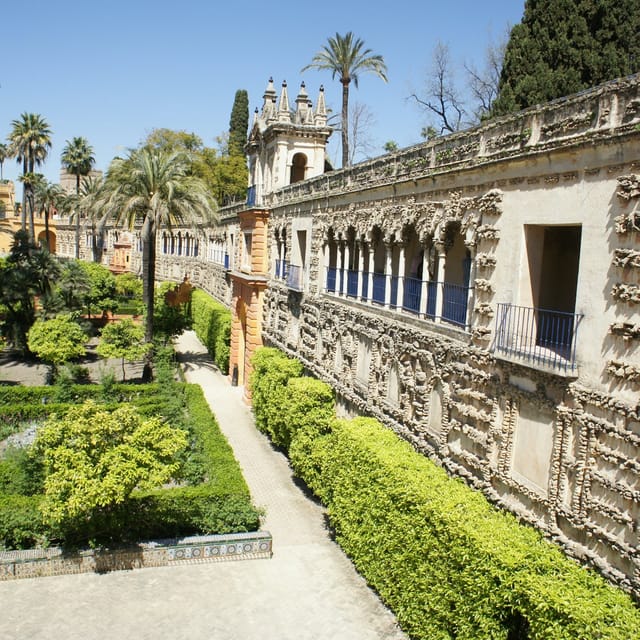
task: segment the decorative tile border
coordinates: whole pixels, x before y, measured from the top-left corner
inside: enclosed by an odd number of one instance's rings
[[[172,565],[237,560],[268,558],[272,557],[272,535],[265,531],[220,535],[199,536],[143,542],[139,546],[114,549],[86,550],[70,553],[56,547],[51,549],[0,552],[0,581],[93,572],[101,573],[113,571]]]

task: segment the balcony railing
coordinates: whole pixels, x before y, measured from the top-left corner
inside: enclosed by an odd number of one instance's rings
[[[303,291],[304,287],[304,272],[302,267],[297,265],[289,264],[286,270],[286,280],[287,286],[291,289],[298,291]]]
[[[253,185],[247,188],[247,194],[246,205],[249,206],[254,206],[256,202],[256,187],[257,186]]]
[[[495,351],[522,361],[527,364],[544,366],[558,371],[573,372],[577,371],[576,351],[578,327],[584,315],[499,303],[496,322]]]
[[[286,260],[282,260],[276,259],[276,269],[275,278],[285,280],[287,275],[288,264]]]
[[[230,258],[229,254],[225,253],[224,258],[224,268],[225,270],[229,270],[230,266]]]
[[[382,305],[388,304],[391,308],[398,308],[429,319],[447,322],[468,329],[468,302],[471,288],[446,282],[442,283],[379,273],[359,272],[355,270],[344,270],[333,267],[327,267],[325,292],[359,299],[364,302],[371,302]],[[437,315],[437,295],[442,297],[442,314]],[[361,275],[361,292],[357,291]],[[427,299],[423,302],[423,291],[426,292]],[[346,276],[346,291],[343,285],[343,280]],[[402,282],[402,301],[399,293]]]

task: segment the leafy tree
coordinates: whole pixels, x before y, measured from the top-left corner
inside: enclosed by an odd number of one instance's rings
[[[512,29],[505,53],[504,65],[500,79],[499,94],[492,108],[492,115],[501,115],[585,89],[611,79],[640,71],[640,0],[527,0],[522,21]]]
[[[45,223],[45,237],[44,248],[49,251],[49,222],[50,218],[60,206],[66,195],[61,185],[46,181],[41,175],[41,179],[35,184],[34,195],[36,209],[40,211],[44,217]]]
[[[38,431],[34,445],[35,454],[43,456],[45,470],[44,497],[41,508],[45,520],[52,525],[72,525],[74,520],[89,521],[125,502],[135,489],[146,490],[156,488],[169,480],[178,467],[177,456],[187,446],[187,434],[183,430],[173,428],[156,417],[144,419],[131,406],[122,406],[111,413],[93,402],[87,400],[83,405],[71,408],[65,416],[52,418]]]
[[[364,48],[364,42],[359,38],[355,38],[352,32],[348,32],[343,36],[337,33],[334,37],[329,37],[328,42],[312,59],[311,63],[303,68],[302,71],[312,68],[331,71],[333,79],[337,75],[342,85],[342,102],[341,125],[342,151],[342,163],[343,167],[349,166],[349,85],[353,81],[356,88],[358,87],[359,73],[364,72],[371,72],[387,82],[387,67],[381,55],[372,55],[372,50]]]
[[[125,365],[125,360],[130,361],[134,361],[139,359],[144,356],[148,348],[144,341],[144,327],[135,324],[129,319],[125,319],[117,322],[111,322],[104,327],[102,331],[100,341],[96,350],[99,355],[104,358],[121,358],[122,374],[122,379],[124,382],[126,378]]]
[[[399,147],[398,143],[393,140],[389,140],[384,144],[383,148],[386,153],[392,153],[398,151]]]
[[[85,302],[85,296],[91,291],[91,283],[88,272],[80,261],[73,260],[63,262],[60,276],[58,280],[56,291],[61,298],[66,309],[70,312],[81,309]]]
[[[129,298],[142,298],[142,280],[137,276],[131,273],[123,273],[115,276],[116,288],[116,292],[119,296]]]
[[[45,160],[52,145],[52,132],[46,120],[37,114],[23,112],[19,118],[11,122],[12,129],[8,137],[10,145],[10,155],[16,158],[17,162],[22,164],[22,176],[34,173],[36,167],[41,165]],[[35,242],[32,183],[28,180],[24,183],[21,216],[21,229],[26,231],[26,219],[29,215],[29,235],[31,242]]]
[[[158,149],[172,152],[183,151],[194,153],[203,149],[203,142],[201,138],[194,133],[190,133],[185,131],[176,131],[165,128],[158,128],[151,131],[143,143],[144,146],[149,146]]]
[[[180,152],[173,153],[147,146],[130,152],[127,158],[116,158],[109,169],[106,180],[106,187],[110,193],[109,206],[118,222],[124,222],[130,227],[141,222],[143,290],[143,302],[146,308],[145,323],[145,341],[149,343],[153,340],[156,240],[158,230],[177,224],[184,225],[209,224],[214,218],[215,203],[203,181],[192,173],[193,162],[191,156]]]
[[[28,344],[30,351],[34,353],[42,360],[50,364],[52,370],[51,380],[55,379],[59,366],[75,358],[83,356],[86,352],[85,345],[87,338],[84,332],[74,319],[68,313],[46,320],[39,319],[35,321],[28,334]]]
[[[166,345],[171,338],[181,334],[190,327],[190,300],[185,303],[173,306],[167,303],[166,295],[174,286],[171,282],[166,282],[156,289],[156,299],[154,309],[154,329],[162,338]]]
[[[116,283],[114,275],[110,272],[108,268],[98,263],[94,263],[78,262],[88,277],[90,288],[84,295],[83,300],[90,318],[93,309],[97,308],[103,313],[117,309],[116,292]]]
[[[247,135],[249,123],[249,109],[248,94],[246,90],[237,90],[235,96],[229,123],[229,140],[228,144],[230,156],[240,156],[244,157],[244,148],[247,142]]]
[[[19,230],[15,235],[9,256],[0,265],[0,301],[4,306],[5,312],[2,324],[2,333],[9,343],[23,355],[28,353],[27,334],[35,320],[35,295],[42,299],[51,295],[53,283],[59,275],[59,266],[48,252],[39,249],[29,241],[29,234],[25,231]]]
[[[75,137],[70,141],[67,140],[61,155],[61,162],[63,167],[70,173],[76,176],[76,195],[80,195],[80,182],[81,176],[87,176],[90,172],[95,162],[94,151],[92,147],[84,137]],[[80,210],[76,210],[75,215],[75,257],[79,259],[80,253]]]

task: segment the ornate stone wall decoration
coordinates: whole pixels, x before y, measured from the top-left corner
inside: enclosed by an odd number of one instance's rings
[[[614,220],[616,233],[621,235],[633,232],[640,232],[640,212],[630,212],[632,213],[619,215]]]
[[[607,372],[614,377],[630,383],[636,384],[640,383],[640,367],[619,361],[612,360],[607,362]]]
[[[621,322],[610,324],[609,333],[622,338],[626,341],[631,340],[636,340],[640,339],[640,324],[635,325],[631,323]]]
[[[614,255],[613,264],[615,267],[626,268],[640,268],[640,251],[631,249],[614,249]]]
[[[622,199],[627,201],[640,196],[640,175],[635,174],[631,174],[618,177],[619,188],[615,194]]]
[[[623,302],[631,304],[640,304],[640,286],[632,284],[619,283],[613,286],[611,294],[614,299]]]

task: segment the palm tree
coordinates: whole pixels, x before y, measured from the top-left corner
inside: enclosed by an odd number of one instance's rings
[[[80,189],[80,180],[81,176],[87,176],[91,171],[95,162],[94,153],[93,149],[86,139],[82,137],[75,137],[70,141],[67,140],[61,155],[61,163],[65,169],[76,177],[76,195],[79,195]],[[77,211],[75,217],[76,234],[75,235],[75,257],[79,259],[80,249],[80,211]]]
[[[0,182],[4,181],[3,174],[3,164],[6,159],[10,156],[9,146],[3,143],[0,143]]]
[[[105,181],[105,191],[111,195],[106,206],[118,223],[126,223],[130,228],[141,225],[142,254],[143,300],[146,309],[145,326],[145,342],[151,342],[153,338],[153,322],[156,252],[156,239],[158,230],[176,225],[194,225],[214,222],[216,204],[201,178],[194,176],[192,172],[192,157],[184,152],[175,152],[146,146],[130,151],[127,158],[115,158],[109,169]],[[150,362],[148,356],[146,366],[147,376],[150,371]]]
[[[58,184],[52,183],[42,179],[36,183],[34,191],[36,208],[44,215],[45,227],[45,237],[44,248],[50,252],[49,239],[49,220],[51,215],[61,208],[64,199],[66,195],[64,189]]]
[[[106,204],[109,195],[104,188],[104,180],[102,176],[99,177],[90,177],[82,179],[79,195],[77,202],[78,208],[82,210],[91,222],[92,232],[92,245],[93,261],[97,263],[101,263],[104,239],[103,237],[106,224],[110,216],[110,212]]]
[[[47,122],[41,115],[23,112],[18,120],[12,120],[12,129],[8,137],[10,144],[10,155],[16,158],[17,162],[22,164],[22,175],[29,173],[33,174],[36,167],[44,162],[52,145],[51,137],[52,133]],[[24,181],[21,220],[21,229],[26,231],[26,217],[28,212],[30,224],[30,235],[31,243],[35,242],[34,233],[32,183],[28,180]],[[31,202],[31,208],[27,211],[27,202]]]
[[[331,71],[333,80],[337,74],[342,85],[342,110],[341,115],[342,167],[349,166],[348,108],[349,86],[352,80],[356,88],[358,87],[359,72],[372,72],[386,82],[387,67],[381,55],[372,55],[371,49],[364,49],[364,42],[359,38],[355,38],[352,32],[348,32],[344,37],[337,33],[334,38],[329,37],[328,42],[312,59],[311,63],[303,68],[302,71],[312,68]]]

